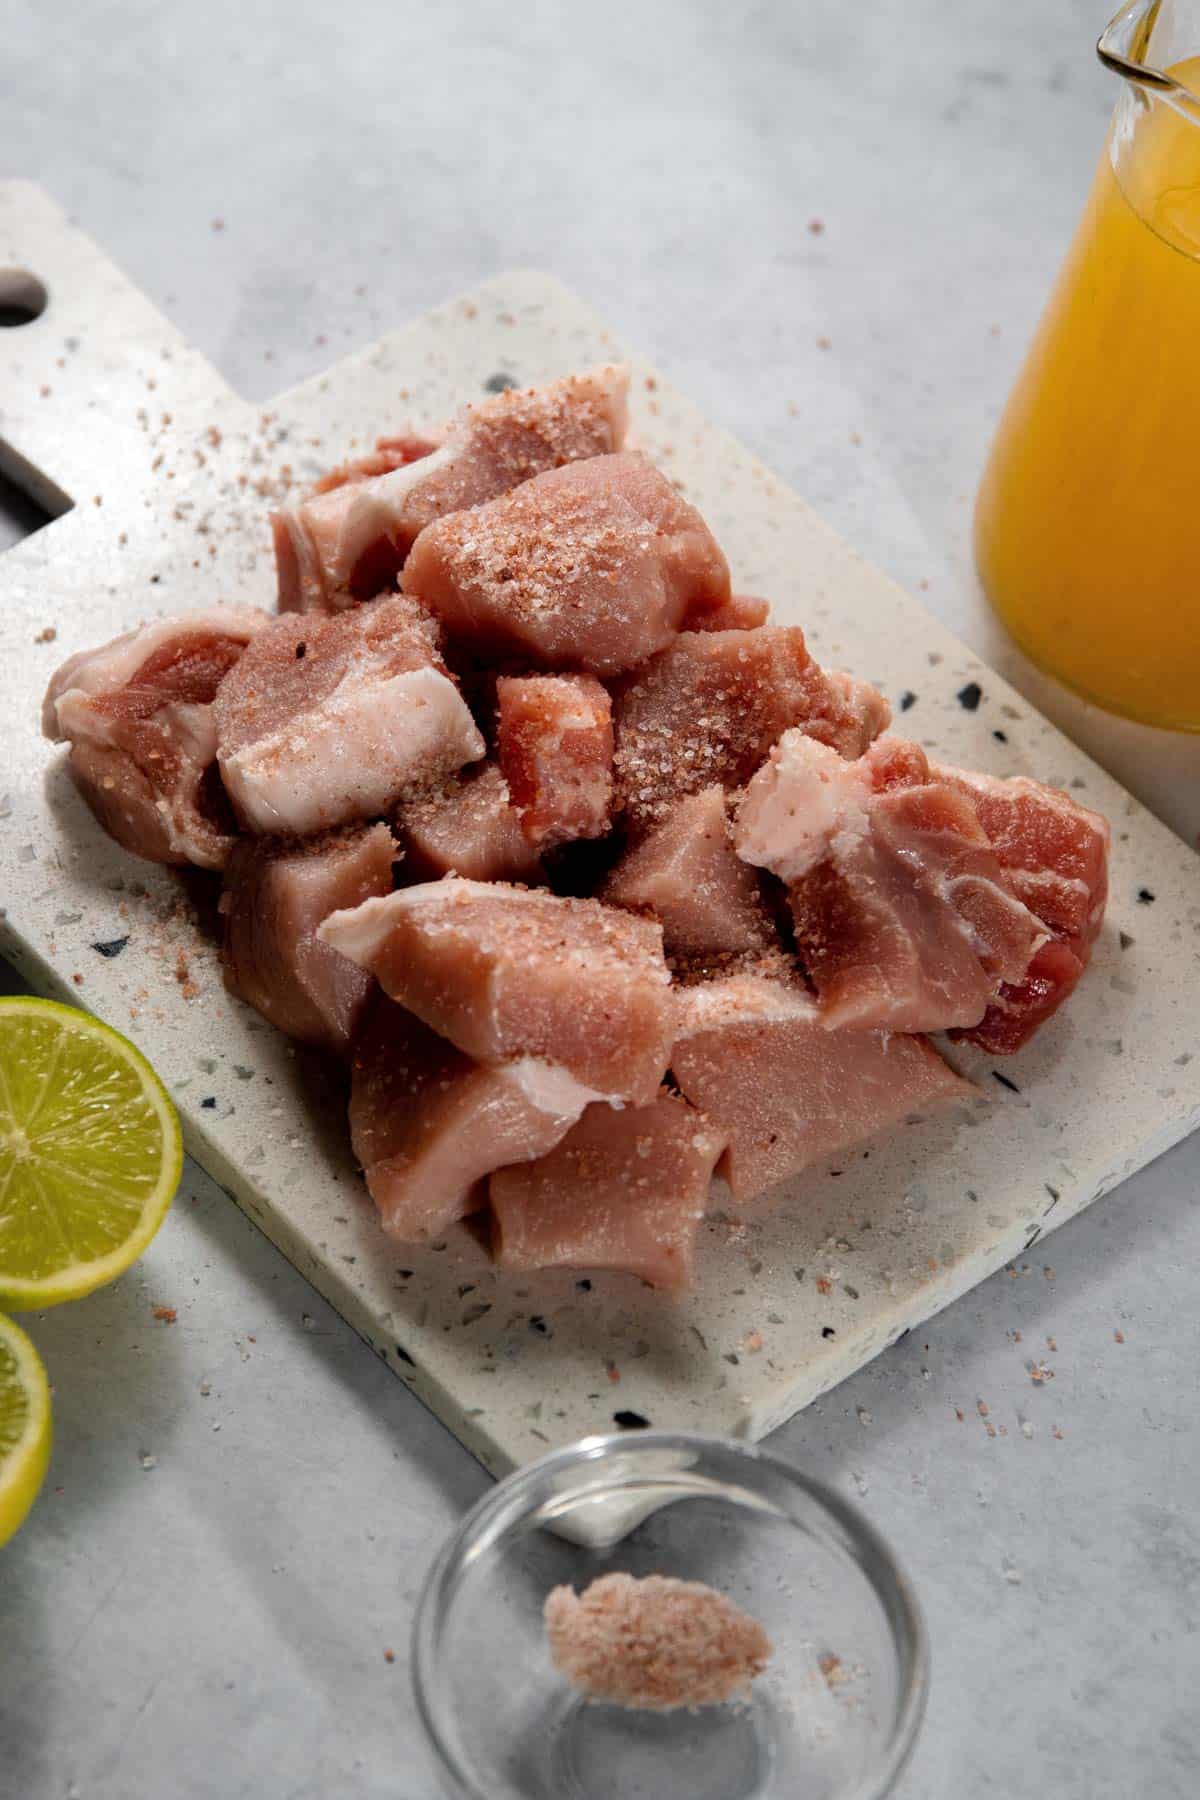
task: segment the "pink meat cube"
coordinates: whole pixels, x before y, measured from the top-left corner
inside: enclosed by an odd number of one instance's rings
[[[387,812],[404,794],[443,779],[484,754],[485,744],[455,683],[446,672],[437,651],[436,627],[414,602],[397,595],[328,619],[289,615],[273,620],[222,687],[215,706],[221,776],[239,817],[251,831],[302,835]]]
[[[480,1066],[382,994],[376,994],[354,1047],[349,1115],[352,1143],[387,1233],[404,1242],[435,1238],[484,1202],[483,1178],[502,1166],[545,1155],[571,1127],[591,1097],[563,1070],[529,1057],[494,1067]]]
[[[574,839],[602,837],[610,828],[613,739],[610,696],[598,680],[590,676],[502,677],[498,683],[498,758],[528,843],[542,850]]]
[[[909,1116],[953,1099],[968,1099],[976,1090],[946,1065],[925,1038],[892,1033],[826,1029],[819,1007],[802,988],[746,975],[687,989],[680,997],[680,1029],[672,1055],[672,1074],[681,1092],[727,1135],[728,1147],[718,1167],[738,1200],[747,1201],[810,1166],[838,1154]]]
[[[737,826],[738,853],[747,861],[772,869],[789,887],[799,953],[818,991],[826,1025],[911,1032],[977,1026],[1002,983],[1022,980],[1046,932],[1011,889],[968,798],[942,783],[876,788],[878,772],[895,764],[893,751],[852,764],[798,732],[787,733],[747,790]],[[920,751],[910,763],[920,769]]]
[[[1023,1047],[1043,1024],[1056,1013],[1073,992],[1086,968],[1087,957],[1066,941],[1052,937],[1036,951],[1023,978],[1018,982],[1002,984],[980,1023],[972,1029],[952,1032],[953,1037],[961,1038],[994,1055],[1010,1055]]]
[[[798,730],[790,730],[777,741],[740,801],[735,836],[737,852],[746,862],[768,869],[787,884],[809,875],[827,856],[831,842],[848,827],[861,831],[873,796],[929,783],[929,763],[920,747],[887,736],[877,741],[860,757],[849,760]]]
[[[563,1067],[599,1097],[645,1103],[655,1094],[669,1059],[674,1019],[669,974],[663,957],[661,927],[593,900],[567,898],[534,890],[450,878],[406,889],[329,918],[319,931],[324,941],[375,975],[391,996],[476,1060],[492,1064],[530,1055]]]
[[[403,468],[432,454],[440,445],[440,439],[414,432],[390,437],[382,437],[377,440],[374,450],[341,465],[326,474],[313,486],[313,496],[332,492],[347,485],[356,483]]]
[[[478,881],[494,881],[540,885],[546,877],[539,855],[527,840],[503,774],[497,764],[488,760],[402,807],[396,823],[403,833],[407,855],[407,873],[423,882],[451,874]]]
[[[829,675],[811,660],[800,628],[765,627],[755,630],[684,634],[616,691],[614,768],[617,801],[635,826],[649,826],[682,796],[717,783],[732,791],[750,780],[784,730],[795,726],[849,757],[861,755],[886,717],[886,702],[867,715],[860,691],[849,691],[843,678]]]
[[[1023,1046],[1073,991],[1084,970],[1104,916],[1108,886],[1109,825],[1101,815],[1076,803],[1066,794],[1024,777],[1004,779],[938,766],[933,775],[970,799],[1015,892],[1053,936],[1035,955],[1023,980],[1004,983],[978,1026],[962,1035],[992,1054],[1011,1054]]]
[[[1068,794],[1022,776],[1003,779],[938,765],[931,768],[931,776],[968,796],[1015,891],[1054,934],[1075,946],[1093,944],[1102,924],[1108,892],[1107,864],[1111,833],[1104,816],[1075,802]]]
[[[882,793],[896,788],[926,785],[932,778],[929,763],[924,751],[913,742],[883,735],[862,754],[859,772],[871,792]]]
[[[222,683],[251,641],[271,624],[268,615],[249,608],[213,607],[205,612],[154,622],[97,649],[72,656],[53,677],[45,698],[42,723],[47,737],[71,742],[71,771],[88,805],[104,828],[125,848],[152,861],[217,869],[225,864],[237,829],[216,769],[217,738],[213,702]]]
[[[289,1036],[345,1054],[372,984],[370,975],[316,939],[317,926],[331,913],[393,890],[393,862],[399,853],[389,828],[381,824],[364,829],[339,832],[302,842],[252,838],[236,844],[227,866],[221,909],[225,922],[223,957],[226,986]]]
[[[766,625],[771,606],[767,600],[746,595],[735,595],[718,608],[703,613],[687,621],[689,628],[700,631],[751,630]]]
[[[651,914],[661,923],[668,952],[737,953],[767,948],[775,939],[774,927],[761,899],[758,882],[750,868],[736,855],[729,827],[724,790],[717,784],[681,800],[612,868],[600,896],[612,904]]]
[[[872,684],[841,671],[831,671],[826,674],[830,697],[822,714],[805,725],[807,735],[833,748],[845,758],[864,754],[891,722],[891,705]]]
[[[602,676],[633,668],[672,641],[686,614],[718,609],[729,597],[729,573],[724,557],[701,517],[654,467],[635,455],[598,457],[544,474],[485,506],[442,519],[423,534],[405,566],[402,583],[443,621],[450,636],[477,655],[516,656],[547,669],[582,669]]]
[[[488,1191],[495,1224],[494,1248],[499,1266],[516,1271],[562,1266],[626,1271],[659,1288],[678,1292],[690,1286],[695,1230],[707,1207],[710,1178],[726,1141],[722,1132],[679,1097],[663,1092],[650,1104],[616,1111],[606,1104],[592,1104],[552,1151],[537,1161],[504,1168],[492,1176]]]
[[[465,409],[447,428],[436,450],[369,479],[348,481],[275,515],[273,522],[280,611],[337,611],[377,594],[391,584],[420,532],[438,518],[487,502],[546,470],[620,449],[626,429],[628,370],[610,365],[536,389],[512,390]]]

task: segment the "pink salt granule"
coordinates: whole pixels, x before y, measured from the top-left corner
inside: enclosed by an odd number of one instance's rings
[[[707,1584],[658,1575],[636,1578],[626,1573],[613,1573],[594,1580],[580,1595],[565,1584],[550,1591],[543,1607],[552,1661],[570,1682],[592,1698],[643,1710],[689,1709],[747,1698],[752,1681],[765,1670],[773,1648],[760,1624]]]

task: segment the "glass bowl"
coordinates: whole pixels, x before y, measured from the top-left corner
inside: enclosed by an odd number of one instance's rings
[[[878,1800],[890,1791],[910,1751],[923,1712],[928,1662],[925,1631],[916,1599],[886,1545],[855,1507],[773,1456],[746,1444],[685,1433],[648,1430],[583,1440],[511,1475],[485,1496],[443,1546],[427,1577],[414,1624],[413,1680],[419,1712],[455,1800],[835,1800]],[[773,1657],[746,1702],[664,1713],[632,1710],[583,1698],[552,1666],[542,1625],[543,1599],[560,1582],[581,1588],[612,1570],[707,1582],[760,1622],[773,1643]]]

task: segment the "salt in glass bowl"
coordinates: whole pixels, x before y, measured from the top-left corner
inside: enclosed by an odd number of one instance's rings
[[[687,1433],[647,1430],[584,1440],[515,1472],[482,1499],[445,1543],[426,1578],[414,1625],[413,1677],[418,1710],[453,1800],[785,1800],[879,1800],[891,1791],[913,1744],[925,1703],[929,1652],[919,1606],[887,1546],[857,1508],[779,1459],[751,1445]],[[600,1575],[616,1571],[706,1582],[763,1624],[774,1650],[748,1701],[672,1712],[639,1711],[584,1698],[551,1663],[541,1615],[546,1593],[562,1582],[581,1590]]]

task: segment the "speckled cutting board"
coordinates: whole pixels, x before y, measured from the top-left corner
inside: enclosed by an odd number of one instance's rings
[[[503,276],[260,409],[244,403],[35,187],[0,185],[0,265],[26,267],[45,281],[51,305],[37,323],[0,333],[0,465],[52,505],[74,508],[0,559],[0,949],[43,991],[86,1006],[131,1035],[153,1060],[179,1104],[189,1149],[403,1379],[495,1471],[618,1421],[762,1435],[923,1319],[1012,1259],[1200,1123],[1200,866],[1192,853],[719,429],[634,358],[636,434],[714,526],[743,589],[772,596],[776,620],[803,623],[820,658],[870,678],[906,708],[901,727],[941,757],[1000,773],[1030,773],[1072,790],[1114,821],[1113,902],[1091,969],[1069,1008],[1027,1051],[1001,1064],[957,1049],[952,1059],[979,1081],[979,1099],[949,1115],[913,1124],[788,1186],[770,1212],[739,1222],[719,1214],[703,1228],[696,1293],[672,1305],[625,1277],[501,1277],[465,1233],[430,1251],[400,1251],[383,1238],[348,1151],[336,1079],[224,993],[216,957],[177,878],[125,854],[103,835],[71,788],[60,752],[38,736],[38,701],[58,662],[149,617],[221,600],[273,603],[268,511],[273,498],[411,417],[435,421],[503,376],[534,383],[621,352],[586,307],[545,275]]]

